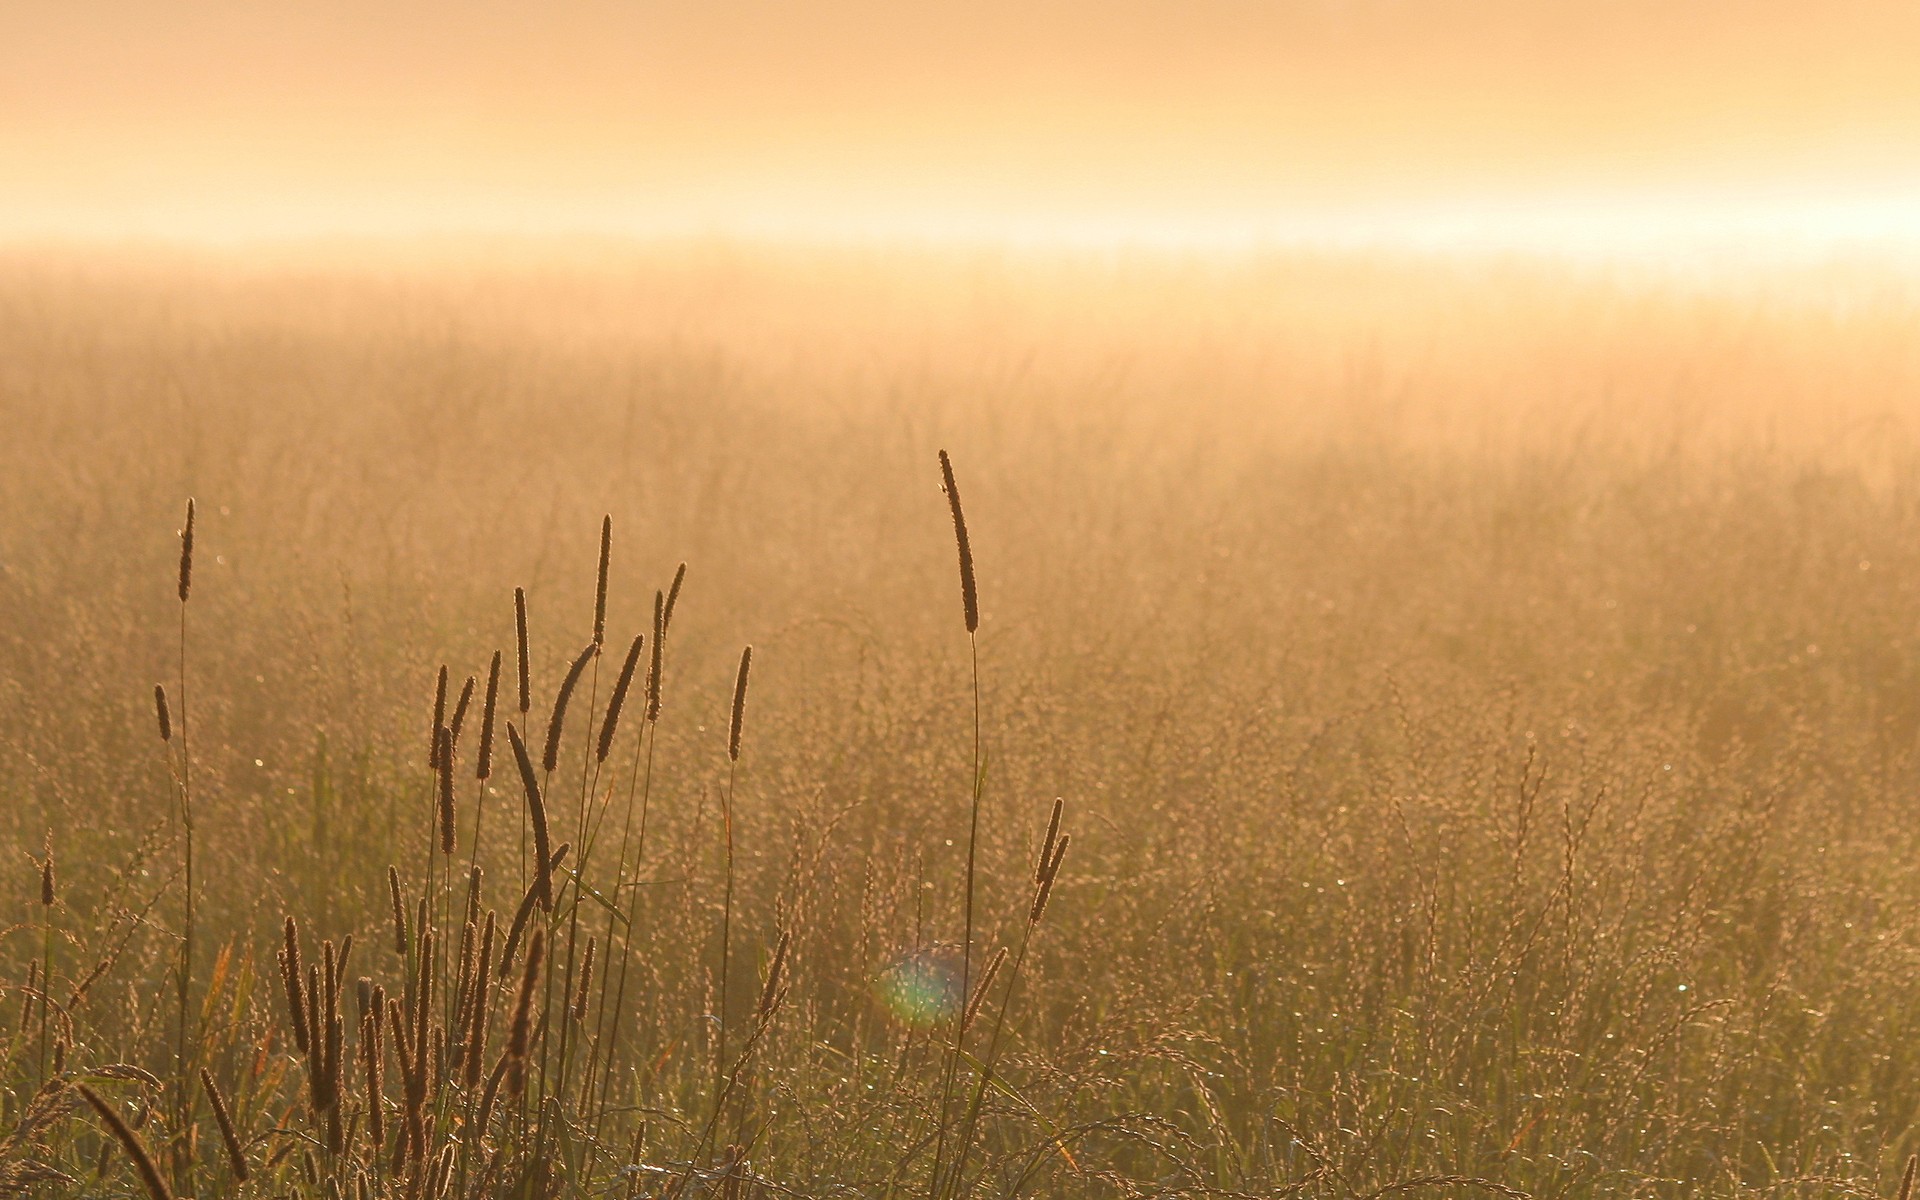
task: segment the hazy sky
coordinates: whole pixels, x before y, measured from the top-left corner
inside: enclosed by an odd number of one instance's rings
[[[276,2],[272,0],[0,0],[0,234],[227,237],[411,231],[670,232],[721,230],[1201,239],[1304,230],[1549,228],[1557,221],[1632,228],[1667,225],[1871,233],[1920,225],[1920,5],[1908,0],[741,0]]]

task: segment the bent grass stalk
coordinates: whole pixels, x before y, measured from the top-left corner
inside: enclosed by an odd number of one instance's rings
[[[1056,798],[1036,863],[1032,898],[1003,995],[988,1038],[987,1049],[981,1059],[975,1088],[963,1119],[957,1142],[950,1194],[964,1197],[973,1190],[965,1181],[965,1171],[974,1141],[987,1090],[993,1080],[1006,1020],[1026,962],[1033,935],[1041,922],[1071,837],[1061,831],[1064,803]],[[971,1001],[964,1025],[970,1024],[993,979],[991,969],[979,984],[979,998]]]
[[[141,1139],[112,1106],[86,1083],[76,1084],[76,1090],[106,1126],[120,1146],[142,1182],[151,1200],[172,1200],[172,1194]]]

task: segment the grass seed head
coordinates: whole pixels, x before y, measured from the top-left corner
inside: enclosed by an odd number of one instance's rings
[[[479,744],[476,757],[475,778],[483,782],[490,778],[499,681],[503,655],[498,649],[492,655],[482,709],[482,720]]]
[[[746,696],[749,679],[752,650],[750,645],[743,649],[738,668],[733,694],[728,742],[728,756],[730,761],[737,762],[740,752]]]
[[[977,631],[979,620],[978,604],[973,557],[960,495],[948,453],[943,449],[938,453],[943,479],[943,490],[948,498],[957,546],[964,617],[967,631],[970,635]]]
[[[514,592],[518,678],[518,707],[524,718],[530,710],[531,701],[530,654],[526,593],[524,588],[516,587]]]
[[[177,580],[177,593],[180,604],[186,603],[190,595],[195,537],[196,509],[195,500],[189,497],[186,507],[185,523],[179,535],[181,544]]]

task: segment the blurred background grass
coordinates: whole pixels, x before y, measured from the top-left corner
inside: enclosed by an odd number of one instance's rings
[[[649,627],[653,591],[688,561],[662,725],[641,1060],[668,1064],[698,1037],[728,693],[740,643],[757,647],[740,801],[744,930],[797,920],[796,1019],[767,1050],[775,1097],[762,1168],[807,1195],[883,1178],[918,1094],[874,1084],[914,1041],[873,990],[887,966],[955,931],[968,750],[966,659],[935,449],[959,465],[980,568],[988,775],[987,908],[996,940],[1022,920],[1032,849],[1053,797],[1066,797],[1075,841],[1014,1026],[1013,1100],[991,1130],[991,1180],[1064,1194],[1234,1191],[1359,1196],[1429,1177],[1468,1176],[1539,1195],[1840,1195],[1887,1185],[1916,1139],[1916,736],[1920,736],[1915,291],[1902,276],[1840,265],[1749,279],[1400,255],[1159,256],[810,251],[721,243],[492,253],[315,249],[285,257],[9,253],[0,283],[0,828],[19,869],[4,904],[21,965],[36,954],[33,852],[51,827],[72,909],[103,925],[168,880],[136,847],[165,834],[168,802],[149,694],[172,674],[175,532],[186,495],[201,505],[190,678],[208,929],[263,946],[288,910],[377,939],[386,871],[426,821],[425,758],[435,667],[478,673],[512,638],[512,588],[530,592],[537,696],[548,696],[589,631],[600,515],[615,522],[609,640]],[[87,1019],[90,1050],[141,1062],[168,929],[152,917]],[[84,972],[96,947],[75,929],[65,971]],[[640,1092],[673,1113],[672,1066]]]

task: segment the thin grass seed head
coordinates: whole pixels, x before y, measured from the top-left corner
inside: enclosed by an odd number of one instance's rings
[[[546,814],[538,781],[524,741],[515,725],[510,721],[507,726],[509,738],[521,776],[528,808],[529,818],[535,841],[536,873],[534,892],[543,910],[551,910],[551,868],[549,864],[549,833]]]
[[[963,1032],[971,1028],[987,996],[988,991],[1007,958],[1007,949],[1003,946],[997,949],[984,968],[971,996],[968,1001],[960,1019],[960,1028]]]
[[[786,966],[791,944],[791,931],[783,930],[779,939],[759,1001],[757,1011],[761,1021],[770,1018],[778,1007],[787,989],[785,980]]]
[[[507,1075],[508,1095],[517,1097],[524,1088],[526,1063],[531,1038],[533,1001],[540,975],[545,946],[544,931],[536,929],[530,937],[524,970],[509,1031],[506,1060],[509,1064]]]
[[[1053,854],[1063,813],[1063,799],[1057,797],[1053,804],[1041,851],[1036,863],[1034,878],[1036,885],[1042,880]]]
[[[409,952],[410,942],[407,918],[397,866],[390,865],[388,871],[388,879],[392,910],[394,937],[395,953],[405,960]]]
[[[25,997],[21,1009],[19,1030],[23,1032],[29,1027],[35,1007],[35,995],[40,963],[37,959],[29,959],[25,988]]]
[[[728,754],[730,762],[737,762],[739,757],[745,705],[752,653],[750,645],[744,648],[739,664],[733,696],[728,743]]]
[[[539,885],[537,879],[527,890],[510,925],[500,957],[500,970],[504,972],[511,967],[519,942],[526,929],[539,897]],[[549,862],[549,872],[560,869],[571,850],[571,843],[563,843],[556,849]]]
[[[436,935],[430,920],[430,897],[423,895],[417,902],[416,927],[419,931],[419,954],[415,965],[416,981],[416,1041],[423,1041],[431,1008],[433,983],[437,961],[434,955]]]
[[[385,1146],[383,1065],[385,1056],[383,1031],[386,1004],[383,990],[375,988],[370,1006],[362,1019],[361,1049],[364,1067],[365,1101],[369,1117],[369,1133],[376,1150]]]
[[[967,631],[970,635],[977,631],[979,620],[977,593],[973,558],[960,495],[948,453],[943,449],[938,453],[943,479],[943,490],[948,498],[957,546],[964,616]]]
[[[516,587],[514,591],[518,677],[518,707],[524,719],[531,705],[530,650],[526,593],[524,587]]]
[[[456,978],[455,999],[455,1013],[464,1013],[468,992],[472,983],[477,947],[478,928],[474,921],[468,920],[463,923]]]
[[[476,677],[469,675],[465,681],[454,708],[453,715],[448,725],[450,747],[456,750],[477,684]]]
[[[496,936],[496,914],[490,909],[486,917],[476,964],[476,972],[464,1034],[465,1044],[463,1055],[463,1085],[470,1093],[480,1082],[489,1004],[488,995],[492,982],[493,953]]]
[[[290,915],[285,920],[283,930],[284,944],[278,956],[289,1013],[289,1019],[297,1049],[304,1054],[309,1051],[311,1034],[308,1018],[308,1005],[305,996],[298,930],[295,918]]]
[[[437,820],[441,852],[450,856],[456,848],[454,769],[452,733],[451,729],[441,729],[437,741],[438,771],[438,803]]]
[[[646,683],[646,719],[650,724],[657,721],[660,708],[661,678],[666,623],[664,594],[656,590],[653,625],[653,638],[648,677]]]
[[[477,751],[475,777],[483,782],[490,778],[499,680],[503,655],[497,648],[492,655],[483,704],[479,746]]]
[[[431,769],[439,766],[440,736],[445,727],[447,693],[449,676],[448,667],[443,664],[438,669],[432,720],[430,728],[428,765]]]
[[[617,727],[645,640],[645,634],[640,634],[633,639],[610,698],[600,733],[596,750],[597,761],[604,762],[610,754]]]
[[[208,1069],[203,1066],[199,1072],[201,1085],[213,1111],[227,1157],[230,1170],[237,1182],[244,1183],[250,1177],[244,1153],[227,1104]]]
[[[593,633],[593,640],[596,645],[602,644],[604,637],[610,558],[611,536],[611,517],[609,513],[603,517],[597,573]]]
[[[600,651],[598,642],[590,642],[573,662],[556,696],[550,718],[543,752],[542,767],[547,774],[552,774],[557,767],[565,719],[570,700],[587,664]]]
[[[119,1143],[138,1174],[151,1200],[172,1200],[170,1192],[146,1147],[115,1109],[86,1083],[75,1084],[77,1090]]]
[[[488,1076],[482,1095],[474,1127],[483,1133],[490,1127],[498,1098],[510,1065],[510,1058],[503,1052]],[[494,1157],[496,1163],[508,1148],[504,1144],[496,1150]],[[486,1173],[490,1176],[492,1172],[491,1165]]]
[[[677,566],[674,578],[667,592],[662,615],[661,630],[662,634],[670,627],[679,595],[687,573],[687,563],[681,562]]]
[[[156,683],[154,687],[154,699],[159,733],[163,743],[170,743],[172,736],[172,725],[167,695],[163,685]]]
[[[1070,842],[1070,834],[1061,834],[1054,847],[1053,855],[1036,887],[1034,899],[1030,909],[1029,918],[1029,925],[1037,925],[1043,914],[1065,853]]]
[[[596,938],[591,934],[587,941],[580,970],[579,981],[575,996],[569,1010],[569,1015],[575,1023],[582,1022],[587,1011],[596,953]]]
[[[470,867],[465,908],[465,918],[467,922],[478,923],[482,899],[482,890],[484,879],[484,868],[476,862]]]
[[[183,604],[188,600],[191,586],[196,517],[196,505],[193,498],[188,498],[184,525],[180,533],[181,548],[178,568],[177,591],[179,602]]]

